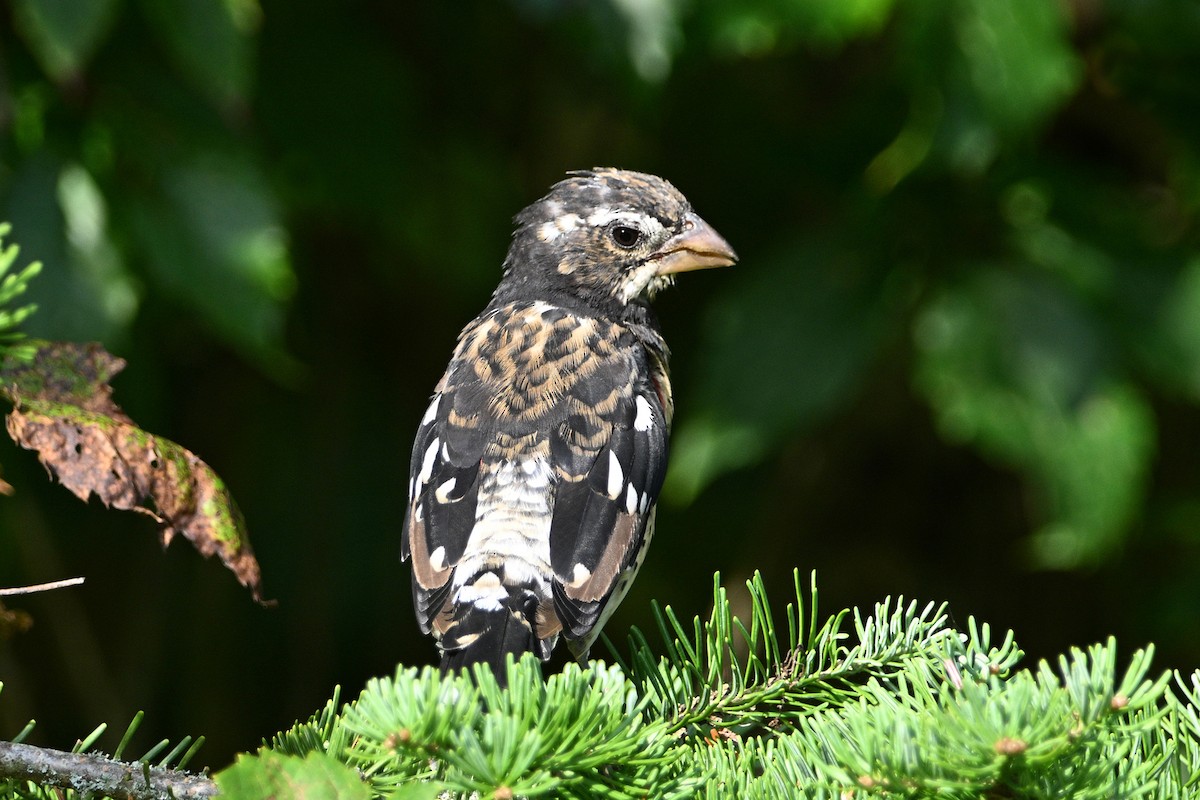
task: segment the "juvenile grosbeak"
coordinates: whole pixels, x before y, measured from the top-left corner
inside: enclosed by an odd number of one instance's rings
[[[412,558],[414,604],[420,629],[437,638],[445,671],[487,661],[502,679],[505,656],[532,651],[547,660],[560,635],[581,662],[634,578],[652,537],[656,502],[664,478],[673,405],[666,346],[648,301],[679,272],[734,264],[736,253],[669,182],[652,175],[613,168],[575,172],[519,214],[501,280],[485,310],[465,327],[415,436],[401,558]]]

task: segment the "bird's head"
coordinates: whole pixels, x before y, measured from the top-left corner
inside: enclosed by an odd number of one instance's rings
[[[505,277],[500,289],[553,296],[565,294],[598,309],[619,311],[633,303],[642,303],[671,282],[677,272],[732,265],[738,257],[728,243],[692,209],[686,198],[671,183],[650,174],[607,168],[570,173],[570,177],[554,185],[547,195],[516,216],[517,227],[505,264]]]

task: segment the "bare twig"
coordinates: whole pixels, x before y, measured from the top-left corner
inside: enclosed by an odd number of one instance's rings
[[[85,797],[95,795],[128,798],[132,800],[196,800],[217,796],[217,787],[209,777],[176,770],[151,767],[145,763],[115,761],[101,755],[72,753],[0,741],[0,778],[32,781],[38,784],[73,790]]]
[[[0,588],[0,596],[8,596],[29,594],[69,587],[83,584],[86,579],[82,577],[73,578],[39,584],[20,587],[6,588]]]

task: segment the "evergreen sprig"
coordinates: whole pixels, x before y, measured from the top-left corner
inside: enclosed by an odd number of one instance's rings
[[[757,799],[875,797],[1180,797],[1200,779],[1200,672],[1188,679],[1151,672],[1152,647],[1137,651],[1120,673],[1113,639],[1022,670],[1011,631],[994,643],[990,628],[969,618],[962,632],[948,626],[945,606],[887,599],[868,612],[842,611],[818,624],[815,581],[805,597],[799,574],[794,574],[795,598],[776,619],[760,575],[748,581],[750,620],[732,615],[729,594],[716,579],[712,614],[685,622],[671,608],[655,609],[661,653],[639,631],[632,632],[630,656],[616,665],[571,666],[543,680],[538,662],[530,656],[508,666],[508,689],[500,689],[487,667],[476,666],[470,676],[443,676],[433,669],[401,668],[393,678],[374,680],[335,716],[333,702],[313,720],[275,738],[270,747],[298,758],[317,749],[359,771],[377,796],[512,798],[731,797]]]
[[[350,744],[350,734],[343,723],[339,712],[340,706],[341,686],[334,687],[332,697],[322,709],[305,722],[298,723],[292,728],[277,734],[268,742],[264,740],[262,749],[275,751],[283,754],[303,757],[312,752],[329,752],[342,753]]]
[[[665,720],[649,721],[643,713],[643,704],[619,667],[596,664],[586,670],[573,664],[543,680],[537,660],[530,655],[508,667],[508,688],[501,688],[487,667],[476,667],[470,677],[443,677],[434,668],[400,670],[394,678],[371,681],[357,702],[347,707],[342,719],[355,738],[346,755],[382,792],[413,779],[432,781],[451,792],[491,797],[635,798],[650,797],[692,797],[694,788],[672,761],[676,743]]]
[[[659,713],[672,719],[681,727],[702,724],[735,728],[762,725],[774,730],[794,725],[813,709],[846,703],[859,697],[861,685],[870,678],[885,679],[940,657],[966,669],[986,669],[1005,674],[1021,656],[1010,635],[999,648],[990,648],[990,629],[976,630],[972,619],[966,636],[946,627],[946,608],[887,598],[865,617],[858,609],[842,611],[818,626],[817,593],[814,576],[806,604],[798,571],[793,576],[795,600],[788,603],[784,614],[788,636],[784,649],[760,573],[746,583],[752,610],[749,629],[730,612],[730,602],[717,574],[714,579],[714,611],[705,624],[695,617],[688,626],[669,608],[654,607],[654,615],[667,652],[656,660],[651,646],[641,631],[630,632],[631,660],[621,663]],[[849,635],[843,630],[847,618],[852,618],[856,643],[846,645]]]
[[[18,272],[10,273],[10,269],[21,251],[17,244],[3,245],[3,240],[12,229],[8,222],[0,222],[0,286],[0,357],[11,357],[25,362],[33,356],[33,349],[17,343],[25,336],[16,329],[37,309],[36,304],[28,304],[14,308],[9,308],[13,301],[27,290],[30,282],[42,270],[41,262],[33,262]]]

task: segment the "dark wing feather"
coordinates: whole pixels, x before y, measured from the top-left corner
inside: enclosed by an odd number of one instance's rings
[[[600,369],[574,387],[568,402],[572,410],[551,441],[551,451],[560,475],[550,535],[550,557],[555,576],[553,588],[555,607],[567,639],[582,639],[595,627],[621,575],[633,567],[665,475],[667,460],[667,419],[657,393],[648,380],[630,387],[628,380],[631,371],[623,359],[612,359],[612,369]],[[618,386],[616,399],[603,390]],[[632,374],[648,374],[643,368]]]
[[[479,484],[480,460],[487,442],[478,406],[469,411],[478,381],[467,365],[456,364],[446,375],[433,398],[416,436],[410,469],[410,492],[401,547],[402,559],[412,558],[414,606],[421,629],[427,633],[447,600],[455,567],[463,555],[474,523]]]

